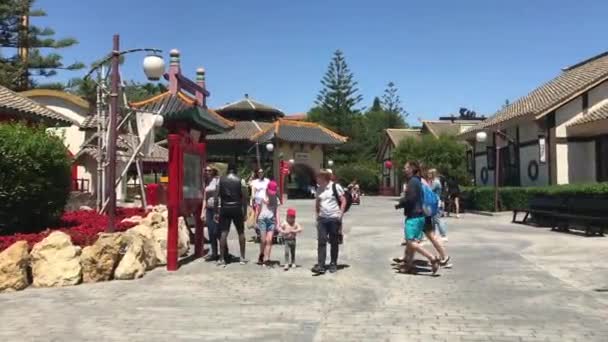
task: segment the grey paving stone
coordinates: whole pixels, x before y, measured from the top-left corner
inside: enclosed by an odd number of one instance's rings
[[[510,224],[507,217],[489,217],[466,214],[460,219],[447,219],[450,240],[446,245],[454,263],[454,268],[441,270],[438,277],[429,277],[427,271],[415,276],[398,274],[391,268],[390,258],[401,255],[402,218],[389,198],[365,198],[362,206],[355,206],[346,218],[347,235],[340,252],[340,263],[349,265],[336,274],[313,277],[309,270],[316,260],[316,244],[311,201],[290,201],[288,205],[298,208],[299,220],[306,229],[298,241],[297,253],[299,268],[285,272],[280,268],[264,269],[252,263],[245,265],[232,264],[223,269],[199,260],[183,265],[178,272],[170,273],[158,268],[137,281],[118,281],[54,289],[28,289],[19,293],[0,293],[0,341],[11,341],[294,341],[607,341],[608,294],[592,290],[608,286],[608,239],[554,233],[549,230]],[[253,261],[258,251],[258,245],[248,243],[248,255]],[[283,246],[275,246],[272,259],[282,261]],[[232,252],[238,249],[233,231],[230,244]]]

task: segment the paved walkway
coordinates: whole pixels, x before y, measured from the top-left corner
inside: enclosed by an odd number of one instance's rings
[[[353,208],[346,219],[349,230],[340,259],[347,267],[337,273],[313,277],[309,270],[315,259],[312,201],[292,201],[290,205],[297,207],[306,231],[298,243],[297,255],[300,268],[285,273],[281,268],[263,269],[254,264],[245,265],[231,264],[225,270],[199,260],[189,263],[173,274],[158,268],[138,281],[118,281],[57,289],[29,289],[16,293],[0,294],[0,341],[224,341],[228,340],[281,341],[608,341],[608,293],[593,290],[608,287],[608,238],[590,238],[508,223],[509,217],[489,217],[470,215],[448,221],[450,232],[448,246],[455,268],[441,271],[439,276],[397,274],[390,268],[390,257],[401,255],[401,217],[388,198],[364,198],[362,206]],[[249,257],[257,256],[257,245],[248,242]],[[283,245],[274,250],[274,259],[283,258]],[[236,251],[236,240],[231,240],[231,250]]]

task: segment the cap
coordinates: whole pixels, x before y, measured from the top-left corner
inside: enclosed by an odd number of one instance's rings
[[[276,194],[277,190],[278,187],[276,182],[274,181],[270,181],[268,184],[267,189],[268,193],[272,194],[272,195]]]
[[[296,215],[296,209],[292,208],[288,208],[290,209],[287,209],[287,216],[290,216],[295,217]]]

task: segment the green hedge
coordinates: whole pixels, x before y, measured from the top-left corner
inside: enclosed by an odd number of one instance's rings
[[[0,234],[19,232],[32,232],[46,227],[59,217],[65,206],[69,195],[71,183],[71,162],[61,138],[48,133],[41,127],[30,127],[17,123],[0,124]]]
[[[335,171],[340,183],[344,186],[346,186],[353,181],[356,180],[360,186],[361,190],[368,195],[376,193],[378,191],[379,183],[379,164],[372,162],[358,162],[356,163],[343,164],[337,167]]]
[[[608,182],[603,183],[575,184],[540,187],[500,187],[499,192],[501,210],[511,210],[515,208],[526,208],[530,197],[539,195],[573,197],[571,196],[598,197],[604,197],[608,196]],[[464,187],[462,197],[467,209],[486,211],[494,211],[494,187],[490,186],[486,187]]]

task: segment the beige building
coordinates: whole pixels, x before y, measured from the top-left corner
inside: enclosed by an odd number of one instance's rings
[[[438,120],[422,120],[422,128],[400,129],[386,129],[377,155],[377,161],[381,163],[382,175],[379,194],[391,196],[400,194],[403,183],[403,179],[402,166],[393,163],[393,154],[398,145],[403,141],[409,138],[415,139],[419,139],[424,135],[429,135],[437,138],[443,135],[450,135],[455,136],[474,126],[484,118],[469,119],[467,120],[454,117],[445,117]],[[389,165],[392,164],[390,169],[387,166],[387,161],[390,161]]]
[[[582,183],[608,181],[608,53],[603,53],[566,68],[553,79],[537,88],[496,113],[493,117],[459,135],[471,144],[474,157],[470,161],[470,168],[478,185],[493,185],[495,181],[495,146],[499,145],[499,184],[517,186],[540,186],[558,184]],[[477,132],[486,132],[487,138],[486,142],[477,142]]]

